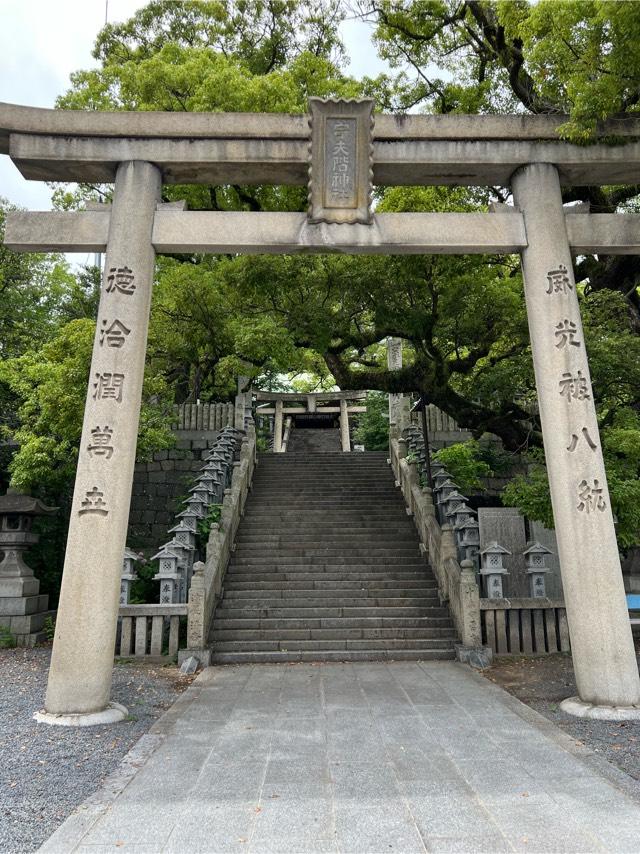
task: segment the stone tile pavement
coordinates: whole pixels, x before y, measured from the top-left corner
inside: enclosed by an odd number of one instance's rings
[[[630,779],[586,750],[516,699],[461,664],[446,662],[360,662],[340,664],[252,665],[214,667],[205,671],[129,755],[125,767],[63,824],[40,851],[47,852],[207,852],[369,852],[593,852],[638,852],[640,848],[640,805],[624,787]]]

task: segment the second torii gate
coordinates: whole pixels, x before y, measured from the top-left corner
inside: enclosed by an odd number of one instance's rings
[[[521,253],[533,357],[579,698],[564,701],[566,711],[596,717],[640,717],[640,686],[626,604],[573,271],[572,253],[628,254],[640,251],[640,216],[575,213],[562,207],[561,185],[637,184],[640,168],[639,123],[609,123],[601,134],[629,138],[625,145],[581,147],[560,142],[557,131],[564,118],[508,116],[377,116],[373,127],[371,102],[311,100],[311,116],[240,114],[120,113],[53,111],[0,104],[0,153],[7,153],[25,177],[33,180],[115,182],[112,206],[83,212],[9,213],[4,242],[16,251],[106,252],[106,257],[48,688],[42,721],[84,725],[123,717],[124,709],[109,703],[119,588],[133,471],[155,253],[514,253]],[[191,212],[160,202],[161,183],[310,184],[309,213]],[[424,213],[372,214],[371,184],[511,186],[516,207],[497,206],[492,213]],[[585,392],[568,407],[561,383],[580,376]]]

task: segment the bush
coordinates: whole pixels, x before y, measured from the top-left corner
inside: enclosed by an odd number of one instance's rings
[[[473,493],[482,488],[481,479],[492,475],[492,469],[482,458],[483,450],[476,440],[471,440],[454,444],[438,451],[434,458],[446,468],[462,493]]]
[[[373,391],[368,393],[366,400],[367,411],[358,415],[357,424],[353,434],[355,443],[362,444],[367,451],[375,451],[388,450],[389,443],[388,397],[386,393]]]

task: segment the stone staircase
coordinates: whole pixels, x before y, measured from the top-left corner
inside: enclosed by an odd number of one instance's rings
[[[262,454],[224,583],[223,597],[215,613],[210,639],[215,663],[312,660],[453,659],[455,634],[448,610],[439,603],[436,581],[420,551],[417,535],[386,460],[386,453],[335,453]]]

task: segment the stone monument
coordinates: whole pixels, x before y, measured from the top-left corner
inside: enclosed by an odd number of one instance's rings
[[[21,493],[10,488],[6,495],[0,496],[0,551],[3,556],[0,565],[0,624],[9,630],[18,646],[31,647],[47,638],[43,630],[46,619],[55,615],[55,611],[48,610],[48,595],[39,593],[40,583],[33,571],[24,561],[23,553],[38,542],[40,536],[31,530],[34,518],[54,515],[58,508],[47,506],[38,499]]]

